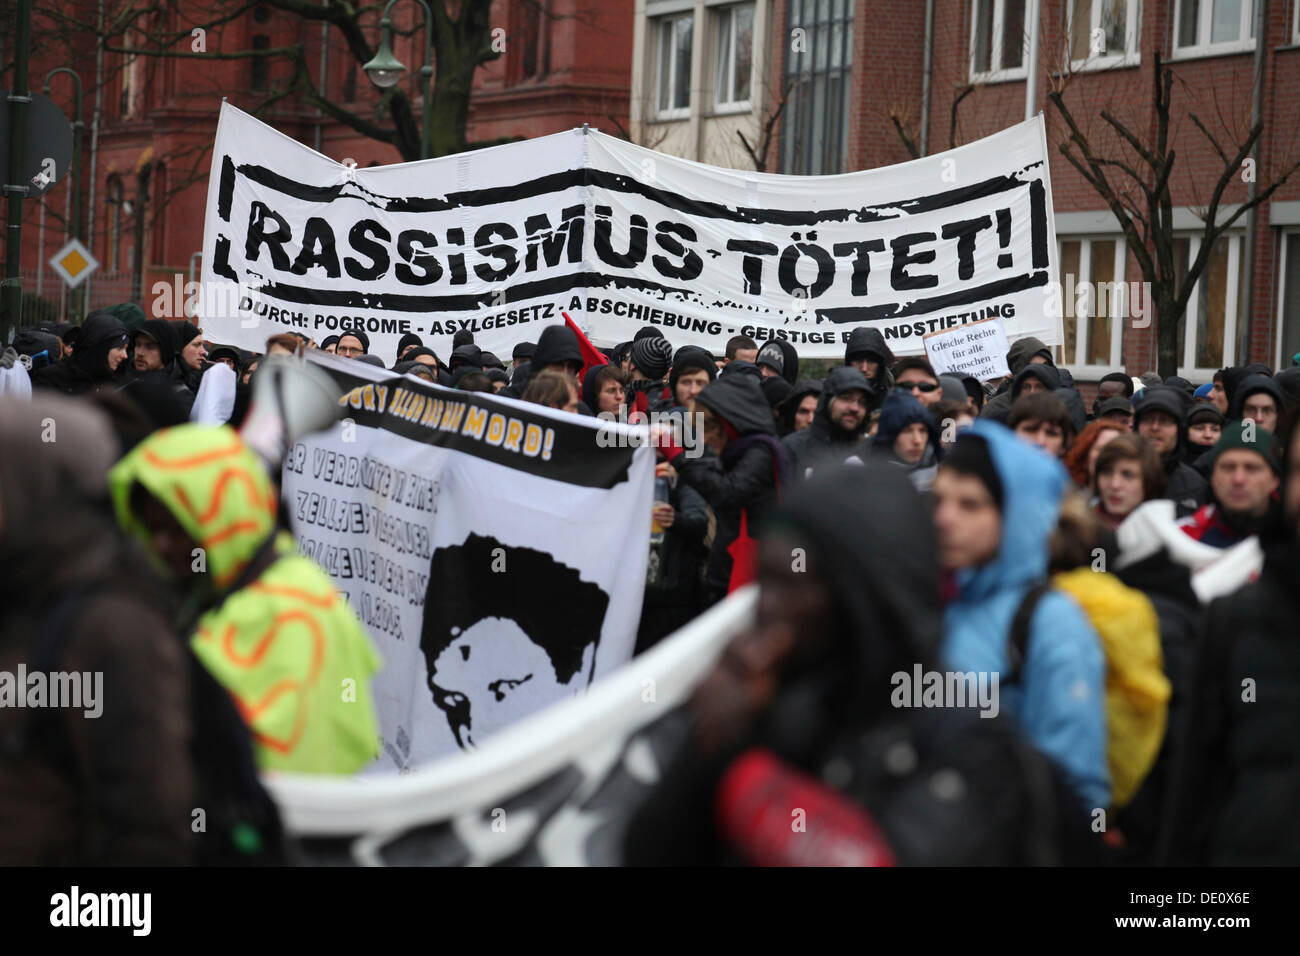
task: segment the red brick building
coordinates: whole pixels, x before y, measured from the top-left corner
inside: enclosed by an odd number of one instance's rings
[[[754,169],[753,157],[738,147],[737,129],[758,142],[770,117],[779,110],[766,169],[790,173],[836,173],[896,163],[972,141],[1026,118],[1026,76],[1034,77],[1034,108],[1047,118],[1061,271],[1068,305],[1061,361],[1084,383],[1116,369],[1138,374],[1156,367],[1156,328],[1127,303],[1095,295],[1080,302],[1070,294],[1069,277],[1096,290],[1103,283],[1141,283],[1139,270],[1102,198],[1056,151],[1068,134],[1047,93],[1066,82],[1065,101],[1090,135],[1107,142],[1101,112],[1108,109],[1149,142],[1154,135],[1153,71],[1157,53],[1174,68],[1171,145],[1177,157],[1172,183],[1178,260],[1185,262],[1197,254],[1204,206],[1223,163],[1188,116],[1195,112],[1232,154],[1250,128],[1256,38],[1253,0],[745,0],[638,0],[631,109],[634,136],[643,144],[708,162]],[[1252,360],[1285,367],[1300,348],[1300,179],[1297,173],[1258,211],[1249,280],[1245,216],[1215,245],[1180,334],[1180,374],[1203,383],[1222,365]],[[1271,0],[1261,41],[1264,53],[1261,113],[1265,131],[1256,152],[1258,186],[1300,159],[1296,109],[1300,104],[1300,0]],[[1247,196],[1248,185],[1238,177],[1222,197],[1221,216],[1230,215]],[[1037,55],[1028,70],[1034,8],[1038,8]]]
[[[186,59],[137,56],[112,50],[130,41],[112,40],[98,62],[94,32],[73,30],[39,9],[34,18],[30,86],[38,92],[49,69],[72,65],[84,80],[83,236],[101,267],[89,282],[91,308],[135,298],[149,312],[152,284],[189,273],[201,248],[210,150],[222,97],[248,110],[290,84],[292,64],[284,58]],[[467,139],[479,143],[550,134],[587,123],[613,133],[627,125],[632,29],[630,5],[578,0],[496,0],[492,9],[493,41],[505,46],[501,56],[477,69]],[[313,81],[329,100],[383,127],[391,123],[386,110],[376,113],[379,94],[337,30],[308,22],[267,5],[258,5],[175,50],[202,46],[209,54],[301,46]],[[295,95],[278,99],[261,117],[278,129],[337,160],[354,159],[360,167],[400,162],[398,150],[318,113]],[[39,202],[25,202],[23,245],[24,292],[38,292],[66,314],[70,305],[47,261],[64,243],[70,181],[64,180]],[[416,2],[393,7],[394,28],[409,34],[395,38],[394,53],[408,68],[400,83],[410,96],[417,121],[421,110],[419,69],[424,63],[423,14]],[[177,33],[214,16],[220,4],[170,4],[152,29]],[[53,79],[51,97],[73,117],[73,87],[69,77]],[[81,0],[60,4],[61,13],[94,24],[97,4]],[[378,15],[364,30],[371,47],[379,46]],[[92,131],[97,103],[100,109],[97,143]]]

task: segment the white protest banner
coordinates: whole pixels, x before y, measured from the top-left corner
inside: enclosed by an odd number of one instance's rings
[[[1061,343],[1060,297],[1050,290],[1056,246],[1042,116],[954,150],[891,167],[833,176],[804,177],[729,170],[678,159],[593,131],[576,130],[443,158],[364,169],[345,167],[223,103],[209,184],[199,309],[209,339],[260,351],[271,333],[298,330],[318,340],[349,326],[364,329],[376,354],[391,360],[401,334],[415,332],[446,361],[455,331],[471,329],[479,346],[502,356],[568,312],[598,346],[630,340],[647,325],[659,327],[675,346],[695,343],[719,354],[734,334],[789,340],[805,357],[838,359],[853,328],[876,327],[895,354],[920,354],[925,333],[998,316],[1012,339],[1033,335],[1049,345]]]
[[[622,836],[629,817],[671,763],[693,722],[681,707],[729,641],[753,622],[757,586],[742,588],[590,689],[589,693],[522,720],[468,754],[456,754],[401,775],[371,775],[360,779],[276,772],[263,777],[307,865],[451,866],[456,865],[618,865],[623,862]]]
[[[1000,319],[992,318],[942,331],[927,334],[924,339],[927,356],[936,373],[950,373],[973,377],[982,382],[1010,375],[1007,359],[1008,344],[1005,329]]]
[[[330,431],[308,437],[291,448],[283,471],[283,496],[301,551],[322,565],[366,625],[384,660],[373,685],[384,751],[375,769],[405,769],[477,743],[520,718],[576,694],[630,659],[639,619],[649,545],[654,450],[633,441],[649,432],[482,393],[455,391],[328,354],[311,355],[343,388],[346,418]],[[623,441],[597,440],[602,431]]]

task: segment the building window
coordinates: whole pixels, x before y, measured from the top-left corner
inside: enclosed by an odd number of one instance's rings
[[[1254,0],[1176,0],[1173,54],[1177,57],[1209,55],[1254,49]]]
[[[851,65],[853,0],[790,0],[788,25],[790,32],[785,71],[786,83],[790,93],[782,124],[782,172],[813,175],[837,174],[845,171],[849,102],[849,81]]]
[[[714,25],[717,42],[715,61],[714,106],[721,109],[748,109],[750,104],[753,64],[753,41],[754,3],[746,3],[722,8],[714,13]]]
[[[1140,0],[1071,0],[1069,9],[1070,21],[1069,28],[1071,59],[1074,68],[1103,68],[1112,66],[1137,64],[1139,54]]]
[[[141,57],[133,54],[123,54],[124,58],[123,64],[122,81],[119,109],[121,117],[126,118],[134,116],[139,111],[141,103],[140,93],[141,89],[142,67]]]
[[[1300,352],[1300,232],[1289,232],[1283,236],[1283,265],[1279,272],[1279,313],[1277,349],[1274,365],[1283,369],[1291,364],[1291,357]]]
[[[1190,379],[1199,378],[1208,381],[1207,375],[1235,362],[1238,319],[1242,312],[1243,286],[1239,279],[1244,243],[1242,233],[1221,236],[1211,251],[1196,288],[1189,300],[1184,317],[1178,329],[1179,374]],[[1175,269],[1180,284],[1190,263],[1199,254],[1201,236],[1188,236],[1175,239]]]
[[[658,40],[658,65],[656,111],[660,119],[682,118],[689,115],[693,33],[693,16],[688,14],[682,16],[664,17],[656,21]]]
[[[971,47],[971,79],[987,81],[1024,78],[1026,74],[1025,63],[1027,41],[1026,24],[1026,0],[973,0]]]
[[[1098,375],[1124,370],[1121,355],[1123,329],[1129,312],[1130,288],[1126,280],[1126,246],[1123,237],[1071,238],[1060,241],[1059,269],[1061,280],[1064,345],[1056,347],[1057,362],[1087,375]]]
[[[259,34],[252,37],[252,45],[255,55],[250,59],[251,74],[250,89],[257,91],[267,90],[269,70],[269,57],[257,54],[270,48],[270,39],[268,35]]]

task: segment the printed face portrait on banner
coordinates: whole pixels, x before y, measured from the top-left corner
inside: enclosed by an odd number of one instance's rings
[[[435,704],[442,710],[460,747],[469,749],[492,733],[560,698],[579,694],[593,680],[596,655],[609,598],[605,591],[544,551],[509,545],[491,537],[471,533],[461,545],[439,548],[433,554],[420,644],[428,668],[428,686]]]

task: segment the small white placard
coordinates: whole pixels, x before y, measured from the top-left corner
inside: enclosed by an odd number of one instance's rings
[[[995,317],[924,335],[924,343],[928,359],[938,374],[948,373],[973,376],[982,383],[1008,375],[1007,354],[1008,346],[1005,330],[1001,319]]]

